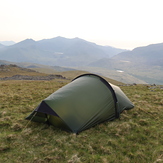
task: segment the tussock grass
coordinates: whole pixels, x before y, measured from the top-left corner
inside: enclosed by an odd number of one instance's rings
[[[68,83],[68,80],[53,80],[51,81],[0,81],[0,162],[15,163],[25,162],[34,163],[60,162],[77,163],[83,162],[90,163],[94,162],[111,163],[119,162],[126,163],[137,162],[142,163],[146,162],[151,163],[163,162],[163,90],[161,86],[157,86],[152,88],[146,85],[121,86],[121,88],[134,104],[135,108],[131,110],[125,111],[121,114],[121,118],[110,122],[106,122],[98,125],[77,135],[63,131],[55,127],[44,124],[26,121],[24,119],[41,101],[59,88]]]

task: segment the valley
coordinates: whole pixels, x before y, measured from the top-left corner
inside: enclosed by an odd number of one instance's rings
[[[101,46],[91,42],[78,38],[69,39],[62,37],[57,37],[50,39],[44,39],[39,41],[35,41],[31,39],[27,39],[15,44],[8,46],[3,45],[0,49],[0,64],[15,64],[21,67],[28,68],[41,72],[45,72],[70,71],[76,70],[85,71],[105,76],[124,83],[130,84],[134,83],[141,84],[163,84],[163,43],[149,45],[142,47],[138,47],[132,50],[120,49],[108,46]]]

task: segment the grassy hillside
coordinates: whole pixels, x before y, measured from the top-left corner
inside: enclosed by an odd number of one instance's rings
[[[134,84],[132,83],[143,84],[147,84],[146,82],[140,79],[135,77],[131,74],[131,76],[129,73],[123,72],[118,72],[117,69],[109,69],[105,68],[93,67],[80,67],[82,68],[78,68],[86,71],[87,71],[104,76],[108,78],[114,79],[114,81],[121,81],[123,83]],[[117,82],[116,84],[118,84]]]
[[[41,75],[39,76],[44,75],[48,75],[44,73],[40,73],[36,71],[29,69],[19,67],[15,65],[0,65],[0,78],[6,77],[10,77],[14,75],[19,75],[17,74],[22,75],[27,75],[36,76]]]
[[[49,74],[59,74],[65,76],[67,78],[72,79],[79,75],[83,74],[84,73],[89,73],[85,71],[76,70],[66,71],[59,72],[61,71],[57,71],[49,67],[50,68],[32,68],[32,70],[36,70],[37,72]]]
[[[10,162],[18,163],[22,162],[37,163],[48,163],[46,162],[55,163],[61,162],[76,163],[89,163],[96,162],[113,163],[117,162],[122,163],[137,163],[135,162],[144,163],[146,162],[151,163],[163,162],[163,102],[163,87],[159,86],[136,85],[132,86],[121,86],[121,88],[135,105],[134,109],[122,113],[121,118],[110,122],[106,122],[96,126],[77,135],[72,134],[45,124],[30,122],[23,119],[45,98],[55,91],[69,82],[70,80],[56,79],[51,81],[0,81],[0,158],[0,162],[12,163]]]
[[[108,75],[108,76],[110,75],[111,78],[112,76],[109,74],[105,74],[106,73],[101,74],[98,72],[100,72],[102,71],[98,71],[96,68],[97,71],[94,70],[96,69],[91,69],[85,68],[85,71],[83,70],[84,71],[80,70],[68,70],[68,69],[65,71],[57,71],[53,69],[50,67],[44,67],[40,68],[31,68],[31,70],[34,70],[41,73],[52,74],[62,75],[62,76],[66,77],[66,78],[71,80],[78,76],[82,74],[89,73],[91,72],[96,74],[98,73],[100,74],[98,75],[103,76],[104,79],[111,83],[116,85],[120,85],[124,83],[122,82],[120,82],[116,80],[112,79],[108,77],[107,76]],[[86,70],[90,70],[90,72],[88,71]],[[105,76],[105,78],[104,76],[102,75],[106,75]]]

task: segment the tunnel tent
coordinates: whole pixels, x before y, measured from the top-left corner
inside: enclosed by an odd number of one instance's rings
[[[50,124],[60,128],[74,133],[78,133],[102,122],[112,120],[116,118],[119,118],[120,114],[123,110],[127,110],[133,108],[134,106],[132,103],[119,87],[109,83],[106,80],[99,76],[94,74],[84,74],[79,76],[74,79],[68,84],[59,89],[49,96],[42,101],[39,105],[26,119],[33,121],[40,122],[47,122]]]

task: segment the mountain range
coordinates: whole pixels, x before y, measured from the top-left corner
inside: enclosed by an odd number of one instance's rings
[[[116,48],[109,46],[103,46],[78,38],[69,39],[62,37],[57,37],[50,39],[44,39],[39,41],[35,41],[32,39],[27,39],[13,45],[8,46],[0,45],[0,60],[4,60],[14,62],[28,62],[32,64],[30,65],[41,64],[51,66],[69,67],[77,69],[85,70],[91,72],[109,77],[125,83],[141,83],[145,84],[148,83],[163,84],[163,43],[156,44],[152,44],[147,46],[142,47],[138,47],[132,50],[128,50]]]
[[[146,46],[142,47],[138,47],[134,49],[131,51],[126,51],[118,54],[109,59],[104,58],[97,61],[93,62],[88,66],[92,67],[99,67],[111,70],[115,70],[119,73],[124,74],[126,73],[134,77],[144,81],[147,83],[150,83],[163,84],[163,43],[158,43],[160,44],[153,44]]]
[[[94,43],[89,42],[79,38],[69,39],[61,37],[55,37],[57,38],[48,39],[44,39],[39,41],[35,41],[31,39],[27,39],[13,45],[9,46],[1,47],[0,50],[0,59],[15,62],[27,62],[43,64],[55,66],[67,66],[72,67],[81,66],[85,66],[94,61],[104,58],[109,58],[125,50],[123,49],[114,48],[109,46],[103,46],[97,45]]]
[[[14,44],[16,43],[13,41],[0,41],[0,45],[1,44],[5,46],[15,45]]]

